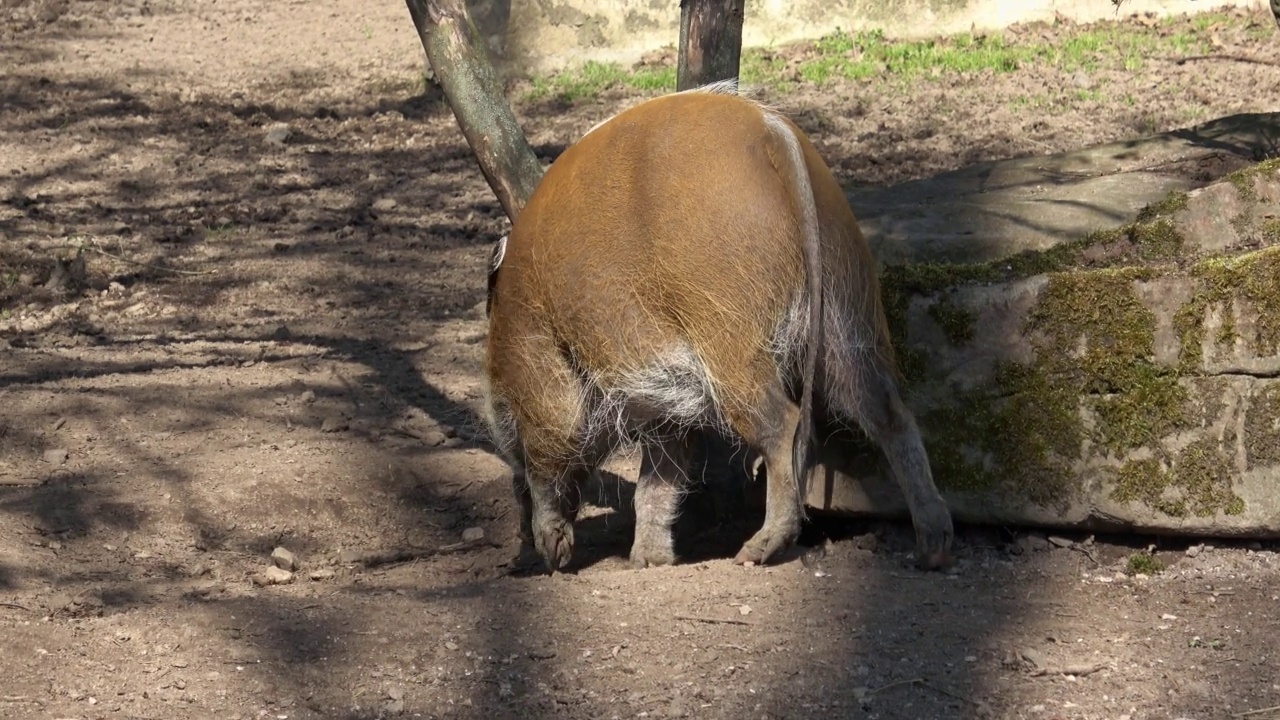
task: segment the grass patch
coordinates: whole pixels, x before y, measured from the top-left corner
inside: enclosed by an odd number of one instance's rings
[[[1159,573],[1165,569],[1165,564],[1147,552],[1143,551],[1129,556],[1127,563],[1127,571],[1129,575],[1135,575],[1142,574],[1150,576]]]
[[[1010,73],[1029,66],[1050,66],[1069,71],[1092,71],[1107,68],[1138,70],[1153,56],[1187,57],[1211,51],[1210,35],[1223,26],[1243,26],[1245,19],[1224,13],[1202,13],[1188,22],[1185,16],[1165,18],[1151,28],[1132,23],[1102,22],[1073,27],[1055,39],[1021,38],[1000,33],[977,35],[970,33],[919,40],[892,40],[879,30],[849,32],[842,29],[814,41],[781,48],[743,48],[740,70],[743,83],[785,92],[803,84],[820,86],[839,81],[938,79],[947,75],[979,72]],[[554,97],[566,102],[596,99],[602,91],[624,87],[645,92],[668,92],[676,88],[675,66],[626,68],[620,64],[591,61],[558,73],[534,77],[524,100],[534,101]],[[1101,100],[1100,90],[1085,89],[1061,94],[1063,102]],[[1049,98],[1026,98],[1030,107],[1044,107],[1055,102]]]
[[[644,91],[665,92],[673,91],[676,86],[676,71],[674,67],[662,67],[628,70],[618,63],[608,63],[589,61],[580,66],[549,76],[538,76],[532,79],[533,88],[524,96],[529,102],[553,97],[565,102],[597,98],[601,92],[612,88],[621,87]]]

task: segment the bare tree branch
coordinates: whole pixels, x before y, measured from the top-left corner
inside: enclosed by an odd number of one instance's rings
[[[483,41],[466,11],[464,0],[405,0],[428,58],[464,136],[475,154],[481,170],[510,220],[514,222],[541,179],[543,170],[505,98],[501,81],[489,58]]]

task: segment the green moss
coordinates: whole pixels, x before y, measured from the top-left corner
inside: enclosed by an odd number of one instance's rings
[[[1190,516],[1207,517],[1219,512],[1235,516],[1245,510],[1244,500],[1232,491],[1232,460],[1219,442],[1212,438],[1205,438],[1192,443],[1170,459],[1149,458],[1127,462],[1118,469],[1111,497],[1118,502],[1140,502],[1169,516],[1182,518]]]
[[[1164,563],[1159,560],[1149,553],[1145,552],[1139,552],[1133,554],[1128,558],[1127,567],[1128,574],[1133,575],[1143,574],[1148,575],[1154,575],[1166,569]]]
[[[938,324],[952,345],[960,346],[972,339],[975,320],[973,313],[966,309],[957,305],[948,298],[942,298],[930,305],[928,309],[929,316]]]
[[[1256,315],[1252,336],[1241,338],[1259,355],[1274,355],[1280,347],[1280,247],[1271,247],[1232,258],[1215,258],[1195,264],[1190,271],[1197,283],[1192,299],[1179,310],[1174,319],[1174,327],[1181,341],[1180,361],[1185,371],[1202,366],[1204,342],[1207,336],[1205,326],[1209,309],[1218,308],[1223,319],[1215,338],[1217,344],[1233,343],[1239,336],[1235,314],[1237,298],[1247,303]]]
[[[1280,244],[1280,219],[1269,219],[1262,222],[1261,233],[1261,237],[1266,244]]]
[[[1244,443],[1247,461],[1250,467],[1267,466],[1280,464],[1280,383],[1271,383],[1251,398],[1245,417]]]
[[[1009,282],[1045,274],[1048,279],[1022,328],[1035,353],[1032,363],[1003,365],[987,384],[952,395],[944,407],[923,413],[920,419],[939,488],[984,492],[998,487],[1046,507],[1064,506],[1076,488],[1072,473],[1087,442],[1119,461],[1136,448],[1160,448],[1160,441],[1181,429],[1204,425],[1203,408],[1193,408],[1180,374],[1200,366],[1202,349],[1207,340],[1206,315],[1212,305],[1222,307],[1224,320],[1214,331],[1213,342],[1233,342],[1246,329],[1257,352],[1274,354],[1280,344],[1280,246],[1235,258],[1200,261],[1187,270],[1196,281],[1192,300],[1177,311],[1173,325],[1181,343],[1179,368],[1166,367],[1155,362],[1156,315],[1142,303],[1135,285],[1193,262],[1170,216],[1186,207],[1187,195],[1179,191],[1144,209],[1135,223],[1050,248],[983,263],[955,264],[928,263],[888,267],[881,278],[886,311],[905,374],[915,382],[929,374],[928,349],[907,343],[907,308],[914,297],[927,297],[952,287]],[[1217,444],[1199,443],[1171,457],[1125,462],[1116,473],[1115,496],[1175,516],[1244,512],[1244,502],[1232,492],[1233,461]],[[973,317],[945,298],[933,301],[926,310],[954,344],[972,339]],[[1233,315],[1235,299],[1244,301],[1257,317],[1246,327]],[[1272,231],[1280,236],[1280,221]]]
[[[1097,421],[1096,440],[1100,445],[1117,452],[1155,443],[1182,425],[1186,416],[1185,407],[1188,396],[1186,390],[1174,375],[1144,362],[1135,367],[1129,391],[1100,398],[1096,406]]]
[[[1091,233],[1084,238],[1060,244],[1044,250],[1024,251],[1005,258],[982,263],[918,263],[885,267],[881,280],[886,296],[902,294],[923,295],[962,285],[1008,282],[1044,274],[1074,270],[1160,263],[1180,258],[1184,250],[1184,239],[1165,216],[1132,224],[1119,228]]]
[[[1173,191],[1163,199],[1147,206],[1140,211],[1137,217],[1138,222],[1149,222],[1163,216],[1171,215],[1186,208],[1189,197],[1186,192],[1178,191]]]
[[[1145,267],[1052,274],[1024,325],[1037,354],[1034,363],[1002,365],[991,384],[956,396],[947,407],[922,416],[938,485],[950,489],[981,490],[1012,482],[1018,495],[1044,506],[1062,506],[1073,491],[1071,471],[1087,436],[1118,453],[1153,441],[1184,422],[1186,393],[1171,370],[1153,364],[1155,315],[1140,302],[1133,284],[1151,275]],[[1098,419],[1088,430],[1082,417],[1088,412]]]
[[[1260,175],[1280,172],[1280,158],[1273,158],[1242,169],[1229,174],[1224,179],[1232,183],[1237,189],[1242,200],[1253,201],[1257,199],[1255,180]]]

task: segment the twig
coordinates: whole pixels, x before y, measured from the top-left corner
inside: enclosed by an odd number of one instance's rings
[[[25,611],[30,612],[29,608],[22,605],[16,603],[4,602],[0,602],[0,607],[16,609]]]
[[[928,682],[922,678],[911,678],[913,679],[893,682],[869,692],[868,697],[872,696],[885,690],[905,685],[917,685],[934,691],[965,703],[969,703],[976,706],[980,704],[976,701],[971,699],[940,686]]]
[[[748,621],[735,618],[722,618],[710,616],[683,614],[677,614],[673,616],[675,619],[712,624],[728,624],[748,626],[754,624]]]
[[[1280,711],[1280,705],[1241,712],[1232,714],[1232,717],[1237,718],[1242,718],[1265,714]]]
[[[1086,664],[1068,665],[1057,667],[1050,667],[1038,668],[1031,673],[1032,676],[1059,675],[1087,676],[1108,667],[1107,663],[1098,662],[1100,663]]]
[[[217,270],[198,271],[177,269],[143,263],[120,255],[111,253],[100,248],[95,245],[91,245],[87,243],[77,244],[64,244],[60,247],[68,249],[88,250],[113,259],[130,264],[152,270],[177,274],[195,276],[216,274]]]
[[[893,682],[868,692],[868,697],[873,696],[883,691],[905,685],[923,684],[924,682],[923,678],[913,678],[911,679]]]
[[[977,706],[982,705],[977,701],[963,696],[955,692],[923,680],[919,680],[918,684],[929,689],[957,700]]]

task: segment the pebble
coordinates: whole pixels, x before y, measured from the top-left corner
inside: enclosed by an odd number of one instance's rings
[[[297,569],[298,565],[296,556],[284,547],[276,547],[272,552],[270,557],[275,567],[288,571],[292,571]]]
[[[394,198],[388,198],[381,198],[377,200],[372,204],[372,208],[377,211],[386,211],[391,210],[397,207],[398,203]]]
[[[346,420],[339,416],[328,416],[324,418],[321,427],[321,432],[326,433],[332,433],[348,429],[348,424]]]
[[[254,583],[260,586],[291,583],[293,579],[293,573],[274,566],[266,568],[262,573],[253,576]]]
[[[462,540],[465,542],[477,542],[483,539],[485,535],[483,528],[479,527],[469,527],[464,530],[462,534]]]
[[[268,130],[265,136],[265,141],[269,144],[280,146],[285,144],[292,134],[291,128],[286,123],[278,123],[271,126]]]
[[[336,574],[334,570],[330,568],[322,568],[311,571],[309,575],[310,579],[314,581],[321,581],[333,578]]]
[[[316,398],[315,392],[311,390],[306,390],[299,394],[299,401],[305,404],[309,404],[315,402]]]
[[[66,449],[60,448],[47,450],[43,454],[44,461],[54,465],[60,465],[66,462],[69,458],[69,453]]]

